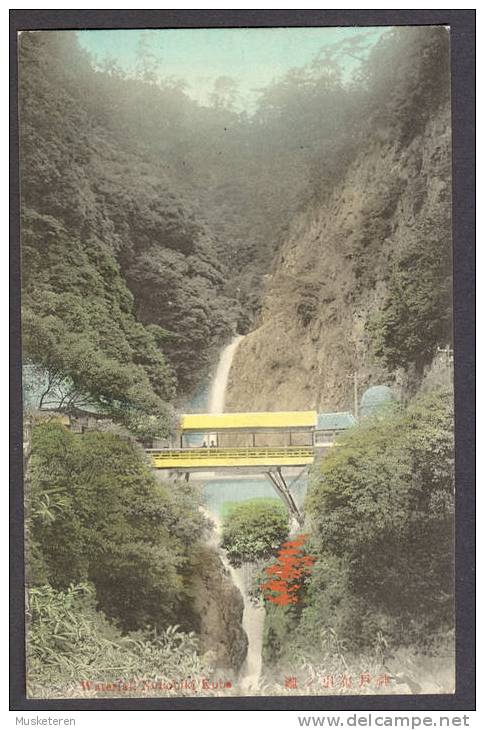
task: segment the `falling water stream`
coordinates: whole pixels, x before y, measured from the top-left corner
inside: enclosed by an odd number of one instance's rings
[[[239,676],[240,687],[246,691],[256,691],[261,670],[262,660],[262,643],[265,612],[264,607],[254,604],[248,593],[248,589],[243,568],[235,568],[230,565],[223,550],[220,550],[221,557],[232,578],[233,582],[240,591],[244,602],[244,607],[242,624],[248,638],[248,647],[246,659],[241,669]],[[231,365],[237,348],[244,336],[236,336],[222,352],[218,365],[209,393],[208,411],[215,414],[224,412],[225,397]],[[218,540],[220,535],[220,518],[217,510],[206,505],[211,517],[215,521]],[[241,480],[236,479],[232,480],[228,479],[225,483],[231,483],[235,492],[242,487]]]
[[[231,365],[236,351],[240,343],[244,338],[243,334],[234,337],[230,344],[223,348],[216,372],[210,387],[208,407],[210,413],[215,414],[224,412],[225,398]]]

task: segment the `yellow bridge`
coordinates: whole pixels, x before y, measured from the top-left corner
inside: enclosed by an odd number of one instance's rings
[[[333,445],[335,433],[318,431],[318,414],[314,411],[292,411],[288,412],[265,412],[206,414],[202,413],[181,415],[177,447],[172,443],[165,448],[147,449],[154,468],[186,472],[211,469],[230,469],[258,467],[305,467],[313,463],[316,448]]]
[[[303,518],[291,492],[291,486],[283,472],[283,468],[299,467],[303,469],[312,464],[318,449],[333,446],[337,431],[349,427],[337,418],[340,414],[326,414],[324,419],[314,411],[232,413],[222,414],[182,414],[180,421],[177,448],[173,443],[164,448],[147,449],[154,468],[184,473],[187,480],[191,472],[221,470],[263,473],[284,501],[295,518],[302,524]]]

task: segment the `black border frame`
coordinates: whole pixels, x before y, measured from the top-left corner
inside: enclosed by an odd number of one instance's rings
[[[20,711],[139,710],[219,710],[368,711],[451,711],[475,709],[475,430],[475,10],[87,10],[32,10],[10,10],[10,349],[10,528],[11,534],[10,571],[10,710]],[[22,397],[21,387],[19,201],[17,91],[17,34],[18,30],[140,28],[270,27],[361,25],[428,25],[443,24],[451,27],[453,171],[454,318],[456,459],[456,690],[454,695],[329,696],[177,698],[40,700],[25,698],[24,562],[23,541]]]

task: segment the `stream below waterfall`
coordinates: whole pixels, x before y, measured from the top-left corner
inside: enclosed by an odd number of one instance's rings
[[[240,688],[248,692],[257,690],[262,664],[262,646],[265,611],[263,606],[255,604],[248,594],[248,575],[244,568],[235,568],[231,566],[224,552],[219,546],[221,518],[220,513],[222,504],[227,501],[238,501],[242,499],[249,499],[255,496],[274,496],[270,486],[262,479],[226,478],[222,479],[213,477],[204,481],[203,496],[206,511],[216,525],[217,544],[223,562],[231,576],[233,582],[242,594],[244,605],[242,624],[248,638],[247,656],[239,674]],[[209,413],[223,413],[229,374],[233,358],[238,346],[244,336],[236,336],[222,352],[209,392],[207,409]]]
[[[262,650],[265,609],[252,598],[249,593],[254,565],[247,563],[238,568],[231,567],[224,550],[220,548],[221,526],[225,505],[257,498],[275,498],[275,491],[269,481],[262,475],[224,474],[210,472],[193,476],[200,485],[203,505],[202,510],[211,519],[215,526],[211,542],[218,551],[224,565],[242,596],[244,605],[242,624],[248,639],[247,655],[239,674],[238,680],[239,688],[249,694],[257,694],[262,665]],[[199,392],[190,403],[191,410],[216,414],[224,412],[227,389],[232,362],[237,349],[244,337],[239,335],[234,337],[232,341],[222,350],[216,371],[211,381],[208,391]],[[301,474],[292,474],[291,491],[298,505],[303,503],[307,485],[307,478]],[[187,442],[192,446],[200,446],[206,437],[196,434],[186,436]],[[209,435],[208,442],[217,440],[216,434]]]

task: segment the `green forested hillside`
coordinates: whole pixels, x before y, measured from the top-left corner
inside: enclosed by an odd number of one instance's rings
[[[150,66],[150,53],[141,51],[137,73],[129,75],[112,62],[97,65],[81,50],[75,33],[23,34],[20,46],[20,98],[25,328],[25,354],[51,370],[60,370],[73,380],[75,393],[89,391],[99,405],[134,424],[142,413],[165,413],[164,403],[176,393],[187,394],[205,377],[217,350],[236,328],[243,333],[257,325],[266,276],[279,264],[277,253],[296,214],[310,205],[322,206],[363,151],[380,140],[383,154],[393,148],[406,149],[449,97],[447,33],[445,29],[390,29],[366,58],[365,48],[336,46],[261,90],[253,116],[235,110],[231,84],[227,80],[215,88],[211,106],[200,106],[184,92],[183,84],[158,74]],[[436,345],[445,342],[450,329],[451,250],[449,244],[449,186],[444,182],[435,205],[426,214],[414,244],[395,248],[381,272],[388,294],[368,320],[369,345],[388,371],[428,363]],[[392,172],[385,190],[371,186],[366,192],[362,225],[345,242],[356,294],[376,287],[375,259],[384,251],[405,181]],[[76,367],[63,353],[62,322],[79,340]],[[346,53],[362,53],[363,62],[353,80],[344,79],[341,62]],[[416,180],[413,205],[417,216],[426,196]],[[44,329],[47,348],[39,348],[33,333]],[[318,290],[303,294],[318,312]],[[114,324],[111,336],[103,335],[103,321]],[[88,329],[87,319],[98,329],[98,341]],[[85,320],[76,313],[76,303],[82,302]],[[443,180],[450,175],[443,160]]]
[[[385,382],[407,398],[415,394],[439,361],[438,351],[452,346],[451,152],[448,31],[442,28],[396,28],[382,35],[351,84],[344,84],[340,94],[330,85],[325,94],[323,80],[305,72],[301,81],[289,87],[273,138],[300,139],[314,139],[311,166],[306,165],[306,203],[292,221],[289,232],[275,254],[272,268],[265,282],[262,313],[236,352],[226,403],[230,410],[271,410],[274,402],[287,409],[306,407],[332,411],[352,407],[351,379],[356,376],[360,393],[375,382]],[[318,136],[332,118],[335,123],[322,137]],[[300,100],[301,115],[292,108],[295,98]],[[323,103],[324,97],[334,101],[329,112]],[[310,119],[316,131],[310,134]]]
[[[211,347],[229,337],[233,303],[221,295],[223,266],[218,259],[214,238],[162,170],[135,152],[136,145],[121,142],[103,122],[103,85],[79,49],[73,34],[47,33],[22,36],[20,56],[20,93],[24,322],[24,355],[53,372],[61,371],[73,381],[76,392],[87,393],[109,411],[163,413],[165,402],[173,396],[176,381],[180,392],[188,391],[206,372]]]

